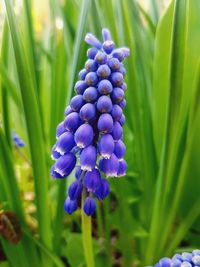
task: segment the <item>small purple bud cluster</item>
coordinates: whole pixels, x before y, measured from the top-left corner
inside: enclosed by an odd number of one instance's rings
[[[69,214],[73,213],[78,207],[78,203],[83,189],[88,193],[83,206],[85,213],[89,216],[95,212],[96,208],[95,196],[98,200],[102,200],[109,194],[109,182],[101,176],[112,177],[117,177],[124,176],[126,172],[127,166],[124,156],[126,149],[123,139],[123,126],[125,122],[125,118],[123,111],[126,104],[125,95],[126,85],[124,81],[124,76],[126,72],[122,62],[124,58],[129,57],[129,49],[125,47],[116,49],[114,43],[111,39],[110,32],[106,29],[102,29],[103,40],[103,44],[93,35],[89,33],[85,36],[85,41],[93,47],[87,50],[88,59],[85,64],[85,67],[79,73],[80,80],[76,82],[75,87],[76,95],[71,99],[70,104],[65,111],[65,119],[57,127],[56,133],[57,141],[52,150],[52,158],[56,161],[51,170],[51,175],[56,178],[63,178],[69,175],[77,164],[75,176],[76,180],[69,186],[67,198],[64,205],[65,211]],[[77,157],[79,162],[77,163]]]
[[[200,250],[194,250],[192,251],[194,252],[190,253],[185,252],[181,254],[175,254],[172,258],[168,258],[166,257],[162,258],[159,262],[154,265],[154,267],[195,267],[200,266]],[[150,265],[149,267],[151,267]]]
[[[12,131],[12,139],[14,143],[15,146],[18,147],[24,147],[25,145],[24,141],[15,133],[17,132]]]

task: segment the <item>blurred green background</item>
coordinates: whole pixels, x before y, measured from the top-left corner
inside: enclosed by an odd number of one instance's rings
[[[36,267],[65,266],[78,267],[85,266],[81,235],[80,210],[71,216],[64,214],[63,205],[66,194],[68,183],[74,179],[74,173],[67,180],[55,181],[50,177],[49,170],[52,163],[50,156],[51,148],[55,141],[55,130],[57,125],[64,117],[64,109],[74,92],[73,88],[78,72],[85,64],[87,46],[84,42],[84,37],[87,32],[91,32],[101,39],[101,27],[108,27],[117,46],[129,46],[132,54],[126,61],[127,105],[125,109],[126,121],[124,129],[124,137],[127,148],[126,159],[128,163],[128,171],[126,177],[119,179],[110,179],[111,193],[106,201],[99,204],[97,212],[93,219],[93,238],[96,267],[131,267],[153,265],[160,257],[170,256],[177,251],[189,251],[200,246],[200,104],[200,0],[177,0],[173,1],[151,0],[147,1],[125,0],[52,0],[38,1],[24,0],[18,1],[0,0],[0,43],[1,47],[0,60],[0,210],[16,212],[22,228],[22,239],[16,246],[0,235],[0,267]],[[26,143],[26,148],[19,149],[14,146],[11,139],[12,128],[16,131]]]

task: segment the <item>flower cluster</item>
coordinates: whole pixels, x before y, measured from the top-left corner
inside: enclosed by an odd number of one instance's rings
[[[195,267],[200,266],[200,250],[194,250],[192,251],[194,252],[190,253],[185,252],[181,254],[175,254],[171,259],[166,257],[161,259],[158,263],[153,266],[156,267]]]
[[[24,147],[25,145],[24,141],[15,133],[17,132],[12,131],[12,139],[16,147]]]
[[[123,111],[126,104],[124,97],[126,86],[124,82],[124,78],[126,71],[122,63],[123,59],[129,56],[129,49],[125,47],[115,49],[115,45],[110,36],[110,32],[106,29],[102,29],[103,40],[103,44],[93,35],[89,33],[85,36],[85,41],[93,47],[88,49],[87,54],[88,59],[85,64],[85,67],[79,73],[79,81],[76,82],[75,89],[76,94],[71,100],[65,111],[65,119],[57,127],[56,133],[57,141],[52,150],[52,158],[56,161],[51,170],[51,175],[56,178],[63,178],[69,175],[77,164],[75,175],[77,179],[69,186],[67,198],[64,205],[65,211],[69,214],[73,213],[78,207],[78,201],[83,190],[88,193],[83,206],[85,212],[88,216],[93,214],[96,209],[95,196],[98,200],[102,200],[109,194],[109,182],[102,176],[109,177],[117,177],[125,175],[127,166],[126,162],[123,158],[125,153],[126,148],[123,142],[123,126],[125,122],[125,118]]]

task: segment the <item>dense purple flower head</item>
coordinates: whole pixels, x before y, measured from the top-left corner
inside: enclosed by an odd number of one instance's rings
[[[13,131],[12,134],[12,139],[16,147],[24,147],[25,145],[24,141]]]
[[[126,103],[125,98],[126,84],[124,80],[126,72],[122,61],[129,56],[129,48],[124,47],[120,48],[115,48],[115,44],[108,29],[102,29],[103,41],[98,40],[93,34],[88,33],[85,38],[86,43],[92,46],[87,52],[87,59],[82,70],[79,73],[79,79],[75,84],[74,88],[75,94],[66,108],[64,113],[65,117],[63,121],[58,124],[56,131],[56,142],[51,151],[51,157],[55,162],[51,169],[51,175],[58,180],[66,177],[71,174],[75,167],[74,180],[68,188],[68,195],[64,204],[65,211],[70,214],[76,211],[80,202],[82,193],[84,190],[85,199],[82,205],[84,211],[89,217],[96,211],[96,199],[102,201],[109,193],[110,189],[107,177],[120,177],[126,175],[127,164],[124,158],[126,147],[123,141],[123,126],[125,122],[125,117],[123,113]]]
[[[159,262],[152,266],[147,266],[150,267],[195,267],[200,266],[200,250],[194,250],[190,253],[186,252],[184,252],[180,254],[176,254],[171,258],[169,258],[165,257],[159,260]]]

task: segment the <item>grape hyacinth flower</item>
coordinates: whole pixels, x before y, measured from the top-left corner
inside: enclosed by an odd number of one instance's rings
[[[69,106],[66,107],[64,120],[57,126],[56,133],[57,140],[52,149],[52,158],[55,162],[51,169],[51,175],[58,180],[67,177],[73,170],[76,165],[75,180],[68,188],[68,195],[64,205],[65,211],[70,214],[77,210],[82,191],[86,192],[83,208],[86,215],[90,216],[96,211],[96,202],[95,198],[101,201],[109,194],[110,187],[107,178],[110,177],[120,177],[126,175],[127,164],[124,158],[126,147],[123,141],[123,126],[125,122],[125,117],[123,113],[126,104],[125,95],[126,85],[124,81],[124,77],[126,72],[123,64],[123,60],[128,57],[130,52],[128,48],[124,47],[116,49],[114,43],[111,39],[110,32],[106,29],[102,29],[103,40],[103,44],[92,34],[88,33],[85,38],[86,43],[92,46],[87,52],[87,60],[84,67],[79,73],[79,78],[74,87],[76,95],[72,97]]]
[[[12,139],[14,143],[15,146],[19,148],[26,146],[25,145],[24,141],[17,135],[15,131],[12,131]]]
[[[160,261],[153,266],[156,267],[195,267],[200,266],[200,250],[194,250],[190,253],[186,252],[184,252],[181,254],[176,254],[171,258],[163,257],[165,258],[160,259]],[[147,266],[150,267],[154,267],[152,266]]]

